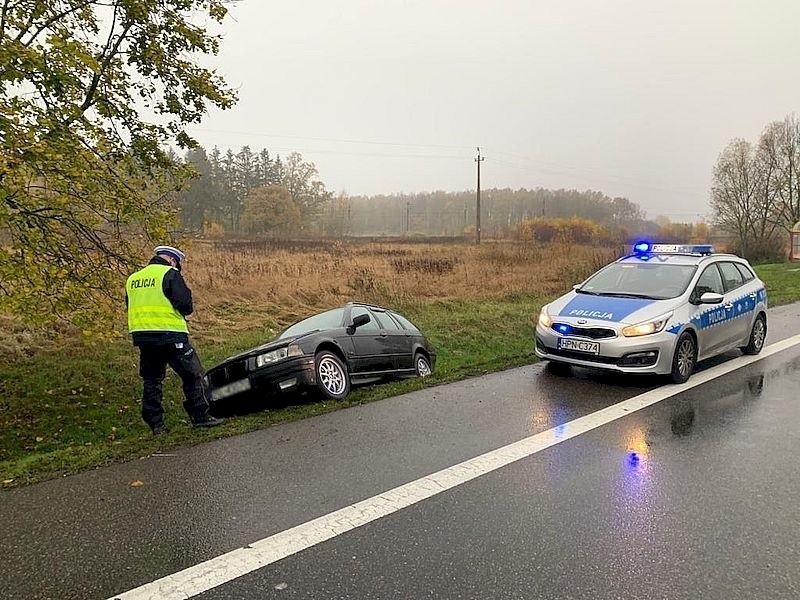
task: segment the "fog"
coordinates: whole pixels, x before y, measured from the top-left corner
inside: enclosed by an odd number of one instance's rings
[[[800,91],[800,55],[795,27],[800,20],[800,3],[793,1],[672,0],[658,3],[644,0],[591,0],[476,2],[469,0],[355,1],[296,0],[289,2],[246,0],[234,4],[223,28],[225,39],[214,65],[240,93],[240,103],[230,111],[214,112],[192,132],[204,146],[269,148],[271,153],[297,151],[315,162],[328,189],[355,194],[474,189],[476,145],[487,158],[482,164],[482,187],[535,187],[595,189],[637,201],[652,217],[661,213],[675,220],[695,220],[707,212],[711,171],[719,151],[733,137],[755,138],[767,123],[796,110]]]

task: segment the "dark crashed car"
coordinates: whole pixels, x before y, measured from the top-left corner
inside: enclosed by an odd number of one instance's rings
[[[436,356],[425,337],[415,325],[397,312],[371,305],[353,303],[306,318],[290,326],[271,342],[230,358],[208,370],[206,378],[214,403],[244,393],[267,395],[315,388],[325,397],[336,400],[346,398],[354,384],[375,382],[388,377],[428,376],[433,372]]]

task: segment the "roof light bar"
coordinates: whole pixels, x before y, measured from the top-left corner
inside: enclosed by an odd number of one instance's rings
[[[692,254],[706,255],[714,253],[713,245],[709,244],[654,244],[644,241],[633,244],[633,252],[636,254]]]

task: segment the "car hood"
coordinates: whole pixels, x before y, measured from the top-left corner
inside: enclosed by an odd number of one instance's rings
[[[295,341],[303,338],[316,332],[310,332],[299,336],[284,338],[276,338],[268,342],[227,358],[208,370],[211,370],[235,361],[244,359],[280,348],[287,346]]]
[[[547,305],[547,310],[552,319],[575,324],[579,319],[595,325],[600,324],[634,324],[658,317],[674,309],[681,304],[681,299],[653,300],[649,299],[606,296],[596,296],[572,291]]]

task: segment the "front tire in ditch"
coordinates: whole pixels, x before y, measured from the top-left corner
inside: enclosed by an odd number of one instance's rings
[[[762,313],[756,316],[747,345],[741,348],[742,352],[747,355],[756,355],[760,353],[763,348],[765,342],[767,331],[766,316]]]
[[[351,387],[349,375],[346,365],[343,362],[337,355],[329,351],[321,351],[316,354],[315,359],[315,370],[317,387],[320,393],[326,398],[333,400],[342,400],[349,394]]]
[[[697,344],[693,336],[689,332],[684,332],[680,336],[677,342],[672,362],[672,369],[670,375],[671,382],[678,384],[685,383],[689,378],[694,370],[697,360]]]

